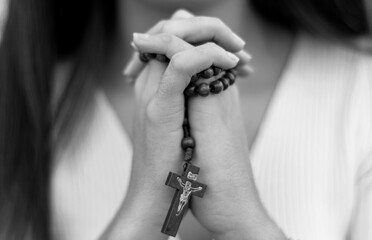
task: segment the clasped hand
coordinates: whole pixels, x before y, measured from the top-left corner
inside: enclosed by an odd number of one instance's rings
[[[115,239],[125,235],[129,239],[167,239],[160,231],[175,190],[163,185],[169,172],[180,172],[182,164],[182,151],[180,144],[183,134],[182,125],[185,109],[183,92],[190,80],[191,76],[213,65],[225,69],[238,67],[243,74],[248,70],[244,67],[249,60],[249,55],[243,50],[244,42],[228,27],[220,19],[208,17],[196,17],[185,11],[179,10],[170,19],[159,22],[145,34],[134,34],[133,43],[137,51],[164,54],[171,60],[168,64],[152,61],[145,65],[135,57],[131,60],[129,73],[135,78],[134,84],[137,108],[134,141],[134,153],[131,179],[127,195],[115,219],[106,232],[106,239]],[[205,98],[197,97],[190,99],[188,110],[191,132],[196,141],[193,163],[201,168],[198,180],[209,186],[203,199],[192,198],[191,211],[200,223],[218,239],[261,239],[249,237],[259,235],[260,228],[266,231],[266,226],[276,230],[261,204],[254,182],[249,157],[249,151],[242,118],[237,86],[233,85],[223,93]]]

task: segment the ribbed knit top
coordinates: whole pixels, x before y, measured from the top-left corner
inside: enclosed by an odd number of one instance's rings
[[[302,34],[298,39],[289,62],[276,89],[251,151],[251,159],[256,183],[261,198],[268,212],[287,235],[296,240],[372,240],[372,57],[357,52],[338,45]],[[132,147],[129,139],[118,118],[103,93],[97,92],[95,99],[95,110],[85,132],[81,137],[82,141],[55,153],[55,163],[52,181],[52,203],[53,223],[56,239],[77,240],[96,239],[112,218],[125,195],[130,173]]]

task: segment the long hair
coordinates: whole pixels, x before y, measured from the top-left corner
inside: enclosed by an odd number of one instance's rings
[[[109,42],[113,36],[115,27],[115,1],[101,0],[84,0],[80,1],[64,0],[9,0],[8,14],[0,48],[0,238],[10,240],[28,239],[41,240],[46,240],[51,238],[49,222],[49,197],[51,158],[51,133],[55,123],[62,119],[62,129],[72,124],[69,117],[77,114],[79,106],[83,104],[80,96],[85,94],[88,84],[83,75],[90,69],[96,69],[104,55]],[[69,58],[73,59],[74,65],[71,77],[58,103],[57,111],[53,114],[51,107],[53,71],[57,62]]]
[[[371,26],[368,26],[366,8],[363,0],[355,0],[351,1],[345,0],[283,0],[279,1],[263,0],[251,0],[250,3],[256,11],[261,17],[274,24],[285,28],[294,30],[298,29],[302,29],[315,34],[327,37],[343,37],[350,38],[360,36],[368,33]]]
[[[78,1],[66,0],[10,0],[9,11],[0,48],[0,238],[9,240],[20,239],[47,240],[51,238],[49,222],[49,197],[51,158],[51,134],[56,122],[62,122],[61,129],[68,128],[84,103],[82,96],[88,91],[90,78],[84,77],[99,67],[116,31],[115,0],[82,0]],[[367,32],[367,22],[361,0],[354,0],[352,4],[347,0],[285,0],[281,1],[263,0],[252,0],[252,4],[263,17],[282,26],[294,29],[301,28],[322,32],[327,29],[344,36],[356,36]],[[51,110],[52,76],[56,63],[65,59],[73,59],[74,68],[54,114]]]

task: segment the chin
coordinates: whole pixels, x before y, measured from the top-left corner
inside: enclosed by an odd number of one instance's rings
[[[201,10],[211,5],[221,1],[227,1],[225,0],[138,0],[136,1],[141,2],[147,6],[153,8],[162,9],[165,11],[173,11],[181,8],[186,9],[190,11],[196,11]]]

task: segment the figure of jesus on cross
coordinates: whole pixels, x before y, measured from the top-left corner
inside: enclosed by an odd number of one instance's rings
[[[177,179],[180,185],[183,189],[183,191],[180,197],[179,205],[178,206],[176,215],[179,216],[184,206],[188,203],[189,199],[191,193],[202,190],[203,188],[201,187],[193,188],[190,181],[186,181],[184,184],[179,176]]]
[[[170,172],[165,184],[176,189],[176,192],[174,196],[162,229],[162,232],[171,236],[176,236],[179,227],[184,214],[186,213],[192,195],[194,196],[203,197],[205,191],[207,186],[203,184],[196,181],[198,176],[199,168],[189,163],[185,163],[184,170],[181,176],[177,174]]]

